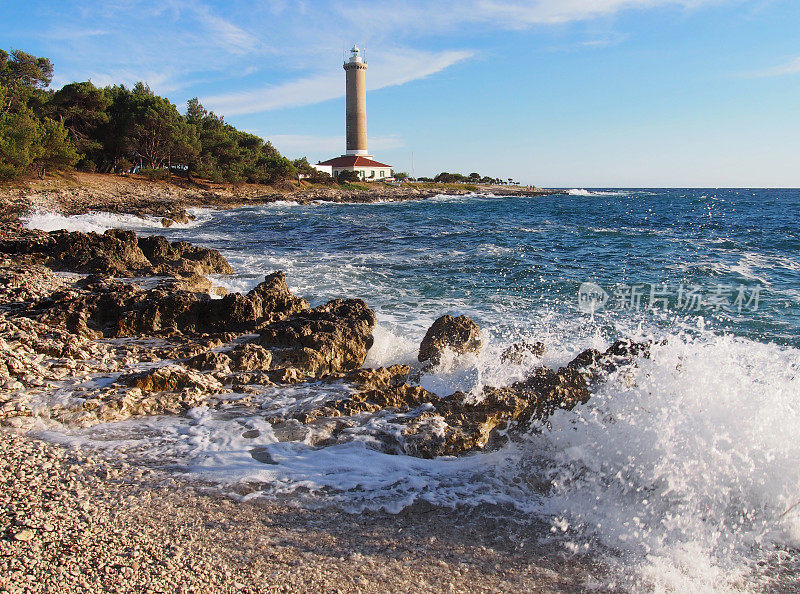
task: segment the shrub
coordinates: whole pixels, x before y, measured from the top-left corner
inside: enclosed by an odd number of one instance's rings
[[[160,180],[164,180],[169,179],[170,173],[167,169],[163,169],[143,168],[138,172],[142,175],[146,177],[151,181]]]

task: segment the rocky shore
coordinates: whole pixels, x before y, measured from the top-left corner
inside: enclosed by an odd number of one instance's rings
[[[0,422],[17,427],[31,427],[46,421],[81,427],[148,414],[178,413],[196,406],[245,406],[267,387],[304,382],[339,383],[348,388],[347,397],[283,408],[268,418],[273,426],[297,434],[313,426],[315,445],[332,445],[380,414],[396,428],[376,437],[386,451],[428,458],[444,455],[457,455],[498,442],[502,430],[526,429],[531,421],[544,421],[557,408],[570,409],[589,400],[589,384],[608,370],[647,352],[644,345],[617,343],[604,352],[586,351],[557,371],[538,365],[525,380],[507,386],[485,387],[481,396],[459,392],[441,398],[414,383],[407,364],[375,369],[361,368],[373,343],[374,313],[362,299],[336,299],[314,308],[290,291],[282,271],[275,272],[246,294],[230,293],[214,286],[202,275],[233,272],[219,252],[155,236],[142,238],[131,231],[111,230],[104,233],[8,231],[0,246],[4,266],[0,270],[0,383]],[[420,345],[419,362],[427,366],[437,365],[445,352],[478,353],[482,349],[481,331],[470,318],[443,316],[434,322]],[[544,344],[513,344],[503,356],[511,365],[542,357]]]
[[[175,178],[169,182],[150,181],[134,176],[126,177],[110,174],[91,174],[77,172],[72,179],[54,179],[43,181],[34,181],[18,186],[0,187],[0,219],[12,221],[32,209],[60,212],[67,215],[98,211],[162,217],[166,226],[175,222],[186,222],[186,208],[205,207],[222,209],[281,201],[289,201],[303,204],[320,201],[364,203],[382,201],[399,201],[429,198],[442,193],[462,195],[475,191],[472,187],[461,188],[453,184],[446,186],[434,184],[399,184],[392,186],[381,183],[363,184],[356,186],[320,186],[288,184],[281,188],[248,184],[235,185],[204,182],[189,182]],[[565,193],[565,191],[511,186],[478,186],[477,191],[497,195],[534,196]]]
[[[534,367],[526,379],[507,386],[485,387],[481,396],[459,392],[440,398],[416,384],[416,371],[402,364],[372,370],[362,367],[373,340],[375,313],[360,298],[334,300],[316,307],[291,292],[281,271],[272,272],[248,294],[228,293],[204,275],[232,273],[229,263],[216,251],[158,237],[138,237],[131,231],[109,230],[106,234],[29,231],[12,219],[0,233],[0,478],[1,485],[0,591],[192,591],[211,586],[216,591],[309,590],[478,591],[575,589],[597,570],[588,559],[569,558],[520,543],[535,542],[547,528],[522,522],[518,530],[498,525],[496,510],[462,512],[414,506],[397,515],[378,513],[346,514],[336,510],[303,511],[265,502],[235,502],[208,486],[185,483],[173,476],[128,465],[123,461],[43,443],[22,435],[25,430],[53,426],[82,427],[152,414],[181,414],[199,405],[226,410],[251,406],[266,389],[297,384],[341,387],[340,397],[296,403],[264,412],[278,437],[324,446],[345,442],[379,416],[395,429],[375,434],[375,446],[389,453],[431,458],[494,447],[560,408],[570,409],[589,400],[591,386],[612,370],[647,356],[647,345],[619,341],[604,352],[588,350],[557,370],[535,364],[547,347],[541,343],[515,343],[502,356],[507,363]],[[481,331],[470,318],[443,316],[432,325],[419,348],[420,368],[437,365],[446,352],[463,355],[482,349]]]

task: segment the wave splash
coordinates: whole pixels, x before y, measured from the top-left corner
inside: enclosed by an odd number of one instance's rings
[[[650,358],[619,370],[596,386],[588,403],[571,411],[558,410],[545,426],[534,427],[499,450],[430,461],[382,453],[379,441],[392,433],[403,439],[390,417],[377,415],[366,424],[350,430],[350,441],[326,447],[314,445],[324,427],[291,441],[268,423],[269,412],[288,403],[331,398],[337,387],[320,385],[274,388],[256,410],[243,411],[239,416],[199,406],[187,416],[139,420],[88,429],[73,438],[107,447],[140,450],[161,463],[170,459],[191,474],[235,488],[239,484],[259,485],[251,495],[285,498],[311,506],[335,503],[352,510],[381,508],[395,513],[420,500],[443,506],[491,504],[513,506],[518,512],[552,525],[551,541],[568,553],[592,552],[617,569],[612,579],[634,590],[644,587],[671,590],[727,590],[752,581],[751,569],[780,550],[800,546],[800,479],[800,353],[798,349],[703,331],[692,335],[677,333],[655,336]],[[520,366],[497,363],[501,345],[489,345],[482,356],[446,361],[419,381],[439,394],[512,381],[526,372]],[[416,343],[380,325],[369,358],[376,364],[400,360],[411,364]],[[568,346],[555,344],[548,366],[559,366]],[[147,434],[147,445],[131,434]]]
[[[585,547],[593,538],[622,553],[625,560],[637,568],[641,577],[661,588],[727,589],[746,574],[753,563],[769,556],[774,546],[793,547],[800,545],[800,509],[794,507],[800,499],[800,398],[800,350],[725,336],[705,335],[699,338],[673,337],[664,345],[654,345],[651,356],[599,387],[587,405],[569,413],[560,410],[551,418],[548,430],[531,434],[524,452],[540,457],[534,465],[543,469],[551,488],[539,511],[552,515],[555,525],[566,526]]]
[[[27,229],[36,229],[48,232],[59,230],[102,233],[113,228],[140,230],[151,229],[163,229],[163,225],[160,217],[148,216],[140,216],[124,213],[94,212],[78,215],[65,215],[59,212],[44,210],[35,210],[20,218]],[[207,222],[211,217],[211,211],[204,209],[186,209],[195,219],[187,223],[180,223],[174,222],[170,227],[176,229],[189,229],[197,227]]]

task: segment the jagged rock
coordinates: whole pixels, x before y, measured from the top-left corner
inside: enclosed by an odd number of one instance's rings
[[[156,392],[144,391],[137,387],[131,387],[105,392],[100,396],[88,399],[75,405],[52,411],[52,418],[60,423],[76,426],[90,426],[98,423],[115,422],[138,416],[168,414],[176,414],[197,406],[207,403],[209,394],[198,388],[187,387],[179,391],[164,391]]]
[[[127,375],[119,378],[117,383],[139,389],[143,392],[177,392],[187,389],[200,393],[213,393],[222,390],[222,385],[213,376],[202,374],[177,366],[170,365],[149,371]]]
[[[501,363],[522,364],[527,357],[541,358],[545,353],[546,349],[544,343],[538,342],[530,343],[526,341],[522,341],[514,344],[505,349],[501,355]]]
[[[237,371],[248,371],[269,370],[272,362],[272,355],[270,351],[257,344],[249,343],[236,347],[228,353],[229,358],[231,361],[231,368]]]
[[[38,258],[42,263],[56,270],[90,273],[101,273],[118,277],[191,274],[230,274],[234,271],[218,251],[194,246],[185,242],[170,242],[159,236],[137,238],[135,232],[116,229],[111,229],[102,234],[62,231],[49,232],[25,230],[12,237],[0,241],[0,253]]]
[[[262,283],[245,295],[234,293],[219,299],[213,299],[208,295],[159,287],[146,290],[129,283],[120,283],[104,277],[90,277],[84,286],[54,292],[49,298],[31,305],[20,314],[85,333],[84,327],[108,337],[120,337],[158,334],[168,335],[239,332],[254,332],[264,325],[308,308],[307,301],[296,297],[288,290],[283,272],[276,272],[266,277]]]
[[[410,369],[409,365],[402,365],[396,364],[389,367],[373,368],[360,368],[344,373],[332,374],[325,379],[329,382],[342,381],[351,384],[362,390],[377,390],[400,386],[408,380]]]
[[[351,415],[363,412],[375,412],[381,410],[410,410],[438,399],[436,395],[419,386],[415,386],[404,383],[400,385],[381,389],[372,389],[353,394],[350,398],[330,402],[326,404],[345,415]]]
[[[62,276],[57,276],[51,269],[39,264],[21,264],[4,256],[0,256],[0,307],[8,307],[26,302],[42,300],[55,290],[63,289],[69,285],[70,281]]]
[[[502,388],[486,387],[483,391],[482,398],[476,402],[471,395],[459,392],[432,402],[436,414],[441,416],[443,423],[438,423],[436,432],[424,431],[432,422],[427,414],[413,421],[404,431],[406,453],[417,456],[428,458],[444,455],[454,455],[475,449],[484,448],[497,437],[497,431],[508,427],[512,422],[519,426],[525,426],[532,420],[544,421],[558,408],[569,410],[587,401],[590,395],[585,380],[578,372],[565,366],[555,371],[541,366],[526,380]]]
[[[421,363],[429,361],[434,365],[438,363],[444,350],[449,349],[461,355],[468,352],[479,353],[482,345],[479,327],[469,318],[463,315],[455,318],[449,315],[444,315],[436,320],[428,330],[420,345],[418,359]]]
[[[260,344],[270,349],[273,355],[273,369],[292,368],[308,376],[321,377],[334,373],[356,369],[362,365],[373,342],[372,330],[376,321],[374,312],[360,299],[334,300],[316,308],[297,313],[284,320],[272,323],[261,329]]]
[[[268,372],[268,378],[273,382],[280,384],[294,384],[308,379],[308,374],[294,367],[283,367]]]
[[[223,296],[228,293],[226,289],[222,287],[216,286],[207,277],[196,274],[191,274],[186,276],[180,276],[173,279],[161,281],[161,286],[165,288],[170,288],[175,291],[180,291],[204,294]]]
[[[485,387],[480,401],[474,402],[465,394],[459,392],[444,398],[432,401],[436,413],[441,418],[437,421],[431,421],[429,412],[414,421],[403,431],[407,438],[404,447],[409,454],[425,457],[456,454],[487,446],[497,435],[497,431],[510,426],[525,427],[531,421],[545,421],[558,409],[572,410],[575,406],[586,403],[590,397],[587,380],[594,380],[624,365],[631,364],[635,358],[649,356],[649,344],[624,340],[616,342],[604,352],[591,349],[582,352],[566,366],[554,371],[545,367],[538,367],[526,380],[504,387]]]
[[[595,380],[614,371],[621,366],[630,364],[637,357],[648,358],[650,353],[650,344],[637,342],[629,340],[619,340],[614,343],[604,352],[594,349],[587,349],[578,354],[567,366],[575,370],[588,380]]]
[[[202,371],[219,371],[230,372],[232,361],[228,354],[211,351],[199,354],[189,359],[186,363],[189,367]]]
[[[170,242],[161,236],[152,236],[138,239],[138,245],[144,255],[153,267],[153,274],[170,274],[191,273],[200,275],[211,274],[231,274],[235,271],[218,251],[199,247],[183,241]]]

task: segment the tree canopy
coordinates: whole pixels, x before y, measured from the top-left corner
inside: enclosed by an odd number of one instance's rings
[[[50,59],[34,56],[20,50],[0,51],[0,179],[10,179],[32,173],[42,176],[51,171],[68,169],[76,165],[84,170],[122,173],[133,171],[206,178],[216,181],[274,184],[302,173],[312,177],[317,173],[305,158],[292,161],[284,157],[270,143],[255,135],[239,130],[214,113],[206,110],[197,98],[190,99],[185,116],[166,98],[158,96],[142,81],[130,88],[120,84],[99,88],[89,81],[70,83],[57,90],[48,89],[54,73]]]

